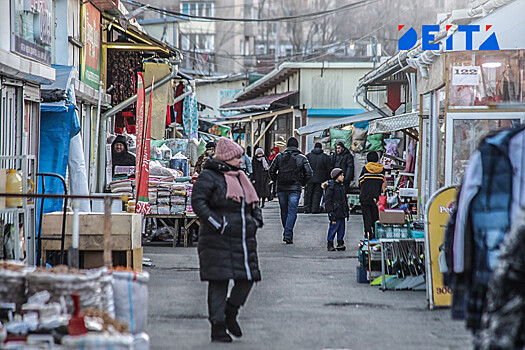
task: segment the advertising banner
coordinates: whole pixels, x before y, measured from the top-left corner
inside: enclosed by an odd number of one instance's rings
[[[447,265],[443,264],[444,256],[443,246],[444,238],[444,232],[450,216],[451,212],[456,200],[456,187],[452,186],[442,188],[435,193],[427,204],[427,209],[426,214],[427,222],[425,236],[426,261],[427,297],[429,304],[429,308],[432,309],[436,306],[440,307],[452,305],[452,294],[450,288],[443,285],[443,270]]]
[[[52,4],[52,0],[11,0],[11,4],[10,8],[12,17],[11,26],[11,50],[25,56],[47,64],[51,64],[51,44],[53,35],[52,31],[54,27],[53,23]]]
[[[90,3],[88,2],[83,5],[82,12],[82,41],[84,44],[82,51],[82,59],[80,80],[90,86],[96,89],[99,89],[100,71],[100,54],[101,36],[100,32],[101,28],[101,19],[100,12]]]
[[[137,78],[137,91],[136,114],[137,130],[136,153],[136,213],[148,214],[150,211],[148,195],[149,172],[150,142],[147,132],[147,122],[145,119],[145,94],[144,79],[142,73],[139,72]]]

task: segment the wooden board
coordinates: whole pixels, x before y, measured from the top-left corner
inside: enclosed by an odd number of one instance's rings
[[[112,251],[112,256],[113,266],[123,266],[141,272],[143,265],[143,248],[141,247],[132,250],[118,251]],[[103,253],[101,250],[97,251],[87,250],[89,251],[81,251],[80,254],[81,259],[80,264],[81,268],[86,269],[92,269],[99,268],[104,266]],[[44,258],[46,256],[46,252],[44,249],[43,256]]]
[[[142,218],[140,214],[130,213],[112,213],[111,216],[112,227],[111,231],[111,250],[132,250],[141,247]],[[103,250],[104,246],[103,228],[104,226],[104,213],[79,213],[79,250],[83,251],[88,250]],[[42,237],[61,237],[61,233],[63,214],[58,212],[43,214],[42,233]],[[68,213],[66,219],[66,233],[65,248],[71,246],[72,242],[73,213]],[[43,240],[42,245],[44,250],[60,250],[60,241]]]

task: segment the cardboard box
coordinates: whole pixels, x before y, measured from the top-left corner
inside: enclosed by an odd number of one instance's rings
[[[403,224],[406,222],[405,217],[405,212],[401,210],[386,210],[382,212],[380,210],[379,215],[379,221],[383,224]]]

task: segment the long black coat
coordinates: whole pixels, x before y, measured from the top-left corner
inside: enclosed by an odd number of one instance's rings
[[[325,154],[321,148],[314,148],[311,152],[306,155],[311,167],[314,175],[310,178],[309,183],[314,183],[318,184],[322,183],[326,181],[330,178],[330,172],[331,160],[329,155]]]
[[[354,158],[351,152],[347,148],[343,148],[345,149],[339,154],[335,151],[331,156],[331,169],[336,168],[342,168],[344,175],[344,184],[348,193],[349,189],[350,183],[354,178]]]
[[[329,220],[334,220],[343,219],[349,216],[349,209],[348,202],[346,194],[346,190],[344,184],[337,182],[333,180],[329,180],[326,185],[322,185],[325,187],[325,194],[324,198],[325,204],[325,208],[329,216]]]
[[[200,221],[198,248],[200,267],[200,276],[202,281],[246,280],[261,281],[261,275],[258,264],[256,234],[257,228],[263,225],[260,207],[237,202],[226,198],[226,182],[223,173],[232,170],[239,170],[215,159],[210,159],[204,164],[204,168],[194,184],[192,196],[192,206]]]
[[[253,157],[252,162],[252,170],[251,179],[258,194],[259,198],[266,198],[270,196],[270,187],[269,183],[270,181],[269,174],[269,170],[265,170],[263,166],[263,161],[258,161],[257,157]],[[268,160],[265,161],[269,164]]]

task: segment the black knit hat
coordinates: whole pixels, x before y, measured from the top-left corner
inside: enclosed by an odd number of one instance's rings
[[[374,162],[374,163],[378,162],[379,158],[377,153],[374,151],[372,151],[367,154],[367,162]]]
[[[322,148],[322,144],[318,142],[316,144],[315,142],[314,148]]]
[[[299,145],[298,140],[294,137],[292,137],[288,139],[287,143],[287,147],[298,147]]]

